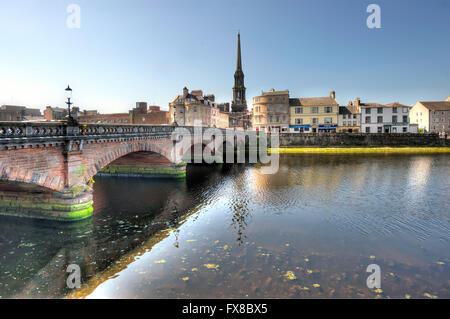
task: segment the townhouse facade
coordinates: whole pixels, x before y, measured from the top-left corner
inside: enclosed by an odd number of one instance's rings
[[[180,126],[191,126],[200,125],[210,127],[225,128],[229,128],[229,113],[221,111],[218,107],[212,95],[203,95],[202,90],[194,90],[190,92],[185,86],[182,95],[177,95],[173,101],[169,104],[170,122]]]
[[[289,130],[290,119],[289,112],[289,90],[276,91],[272,88],[269,92],[262,92],[261,95],[253,98],[253,117],[252,126],[254,130],[268,132],[272,132],[277,131],[281,133],[287,133]]]
[[[289,132],[294,133],[322,133],[337,132],[338,126],[339,104],[335,97],[335,91],[332,91],[328,97],[296,98],[289,99],[290,113],[290,119]]]
[[[433,101],[427,102],[423,101],[419,101],[411,108],[410,113],[411,123],[417,124],[420,131],[425,132],[441,133],[445,132],[446,134],[450,134],[450,96],[444,101]]]
[[[356,106],[350,101],[347,106],[339,106],[338,123],[338,133],[360,133],[361,123],[361,110],[359,106]]]
[[[366,133],[412,133],[417,132],[417,125],[410,125],[409,114],[410,107],[396,102],[388,104],[372,103],[362,103],[358,97],[355,101],[355,105],[361,107],[361,132]]]

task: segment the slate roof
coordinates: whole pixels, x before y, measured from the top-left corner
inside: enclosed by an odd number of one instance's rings
[[[423,101],[425,102],[420,101],[420,103],[430,110],[435,111],[446,111],[450,110],[450,101]]]
[[[330,97],[314,97],[310,98],[293,98],[289,99],[290,106],[338,106],[339,104],[336,100]]]

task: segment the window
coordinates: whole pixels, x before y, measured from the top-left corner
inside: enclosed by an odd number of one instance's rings
[[[275,106],[275,112],[279,113],[277,112],[279,112],[279,107],[277,106]]]
[[[343,114],[343,119],[346,119],[346,114]]]
[[[282,107],[283,112],[286,112],[287,111],[287,107],[285,106]]]
[[[273,111],[273,107],[271,106],[269,106],[269,111],[272,112]]]
[[[392,123],[397,123],[397,116],[395,115],[396,116],[392,116]]]
[[[383,123],[383,117],[382,116],[378,116],[377,119],[377,123]]]
[[[357,126],[357,122],[355,121],[353,121],[353,126]]]
[[[312,113],[318,113],[318,107],[312,107]]]
[[[365,130],[366,133],[370,133],[370,127],[366,127]]]
[[[278,101],[280,100],[278,96],[276,99],[276,102],[280,102]]]
[[[273,117],[271,116],[269,116],[269,122],[272,123],[273,121]]]
[[[403,118],[403,123],[408,123],[408,116],[404,115]]]
[[[380,114],[384,113],[383,112],[383,108],[382,107],[378,107],[377,109],[377,113]]]
[[[392,113],[397,113],[397,107],[393,107],[392,109]]]
[[[301,118],[296,118],[295,120],[295,124],[303,124],[303,119]]]
[[[403,127],[403,133],[407,133],[407,127]]]
[[[325,118],[324,121],[325,124],[332,124],[332,118],[328,117],[329,118]]]
[[[312,120],[312,124],[318,124],[318,118],[313,118]]]
[[[346,126],[347,125],[347,121],[343,121],[343,126]]]
[[[397,133],[397,127],[393,127],[392,130],[393,133]]]
[[[295,109],[295,114],[302,114],[303,112],[303,108],[302,107],[298,107],[296,108]]]
[[[380,133],[382,133],[382,127],[380,126],[377,127],[377,132]]]
[[[365,114],[370,114],[371,113],[371,109],[370,108],[366,108],[365,110]]]
[[[332,107],[325,107],[324,109],[325,113],[332,113]]]
[[[371,120],[370,116],[366,116],[365,119],[365,123],[367,123],[367,124],[371,122]]]
[[[403,113],[408,113],[408,111],[409,111],[407,107],[404,107],[403,109]]]
[[[355,114],[353,114],[353,119],[356,119],[357,117],[357,115]]]
[[[194,106],[194,112],[197,112],[197,108],[198,107]]]
[[[286,122],[286,116],[283,116],[282,119],[283,122]]]
[[[278,116],[276,116],[276,122],[279,123],[280,121],[280,117]]]

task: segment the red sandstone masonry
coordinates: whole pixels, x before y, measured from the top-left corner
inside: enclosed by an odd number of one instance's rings
[[[150,151],[158,153],[166,157],[168,161],[172,162],[172,142],[170,138],[163,138],[159,139],[149,139],[111,142],[102,142],[84,143],[82,151],[70,152],[67,156],[67,162],[66,164],[62,146],[56,146],[32,148],[13,149],[0,151],[0,175],[1,180],[13,181],[36,184],[57,191],[61,191],[65,189],[69,189],[75,186],[85,185],[98,171],[113,161],[127,154],[140,151]]]

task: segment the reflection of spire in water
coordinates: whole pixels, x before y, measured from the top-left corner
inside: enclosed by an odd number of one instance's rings
[[[178,229],[174,230],[173,235],[174,233],[175,240],[174,247],[179,248],[179,235],[180,231],[181,230]]]
[[[237,231],[237,241],[240,246],[244,242],[242,240],[246,238],[245,231],[247,227],[247,223],[250,216],[248,208],[248,199],[251,196],[244,196],[250,192],[249,187],[251,184],[251,177],[248,170],[244,171],[238,170],[238,175],[232,180],[233,182],[231,200],[230,199],[231,206],[230,208],[233,213],[232,220],[232,224],[233,228]]]

